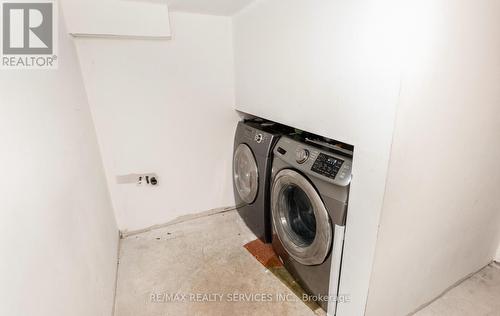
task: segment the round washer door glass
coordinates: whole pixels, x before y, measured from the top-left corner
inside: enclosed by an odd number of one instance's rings
[[[324,262],[331,248],[333,234],[328,213],[318,193],[311,183],[303,176],[294,170],[284,169],[277,174],[273,182],[272,191],[272,215],[274,230],[283,246],[290,256],[300,263],[306,265],[316,265]]]
[[[257,195],[258,189],[258,170],[255,158],[250,148],[245,144],[240,144],[235,151],[233,164],[234,168],[233,173],[235,186],[240,197],[245,203],[253,203]]]

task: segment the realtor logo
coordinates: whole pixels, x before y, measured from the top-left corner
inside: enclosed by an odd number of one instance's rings
[[[1,66],[4,68],[53,68],[57,67],[56,42],[57,38],[56,25],[56,5],[53,1],[45,0],[34,2],[4,1],[2,4],[2,61]]]

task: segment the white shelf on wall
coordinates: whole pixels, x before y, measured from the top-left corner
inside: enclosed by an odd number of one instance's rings
[[[168,7],[166,3],[139,2],[128,0],[62,0],[61,3],[68,31],[72,36],[95,37],[140,38],[157,39],[168,39],[171,37]]]

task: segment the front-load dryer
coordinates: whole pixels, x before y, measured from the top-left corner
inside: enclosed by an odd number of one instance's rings
[[[273,248],[288,270],[317,303],[331,315],[335,314],[337,294],[339,281],[349,189],[351,178],[352,157],[343,156],[325,147],[319,146],[303,139],[296,139],[289,137],[282,137],[275,146],[272,170],[271,205],[273,235],[272,240]]]
[[[271,243],[270,200],[270,176],[272,160],[272,151],[280,136],[288,131],[287,128],[278,124],[261,120],[254,120],[252,121],[243,121],[239,122],[236,130],[234,142],[233,169],[233,185],[236,204],[238,208],[238,212],[252,232],[263,241],[267,243]]]

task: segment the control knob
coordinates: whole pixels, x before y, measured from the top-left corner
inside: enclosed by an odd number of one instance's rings
[[[299,148],[296,151],[296,159],[297,163],[302,164],[307,161],[307,160],[309,157],[309,152],[307,149]]]

